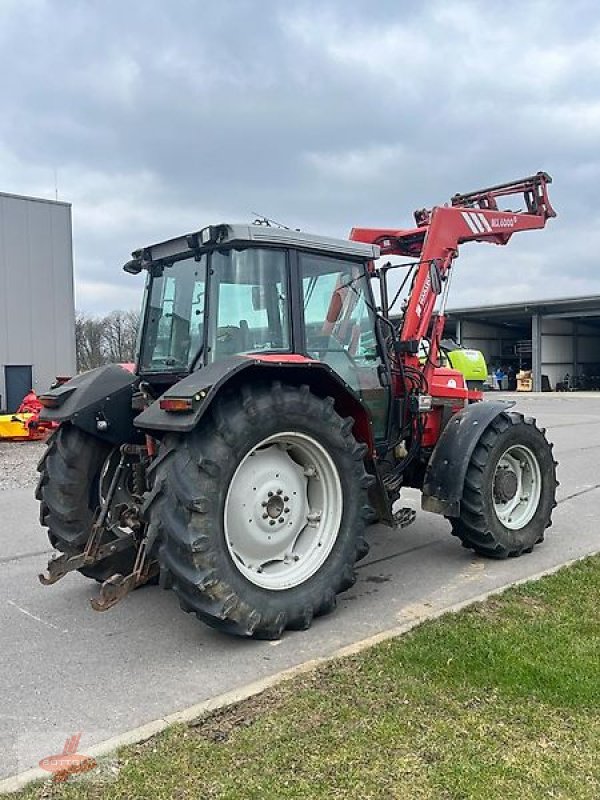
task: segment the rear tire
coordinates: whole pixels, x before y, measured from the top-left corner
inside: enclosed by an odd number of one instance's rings
[[[551,446],[542,431],[536,427],[535,420],[516,413],[501,413],[491,423],[482,435],[471,457],[466,475],[459,519],[451,519],[453,534],[460,538],[464,546],[471,548],[479,554],[495,558],[505,558],[530,552],[536,544],[543,541],[545,529],[551,525],[552,510],[556,506],[555,495],[557,486],[556,467]]]
[[[48,441],[47,448],[37,467],[40,476],[36,491],[36,497],[40,502],[40,524],[48,529],[48,535],[51,545],[61,552],[70,555],[81,553],[85,546],[92,527],[95,512],[99,505],[99,482],[102,469],[113,448],[108,444],[67,423],[63,423]],[[106,558],[96,564],[79,570],[85,576],[102,582],[116,573],[126,575],[131,572],[135,558],[135,548],[131,547]]]
[[[337,594],[355,584],[354,562],[368,550],[363,531],[373,516],[366,491],[373,480],[364,467],[365,446],[357,443],[352,434],[353,418],[343,419],[335,412],[332,398],[318,398],[305,387],[275,385],[245,386],[238,393],[217,398],[209,413],[191,434],[165,436],[154,470],[152,500],[149,505],[150,524],[158,526],[159,542],[160,584],[175,591],[183,608],[214,628],[237,635],[276,640],[287,629],[307,629],[315,616],[334,610]],[[284,542],[278,554],[276,541]],[[305,520],[312,513],[312,525]]]

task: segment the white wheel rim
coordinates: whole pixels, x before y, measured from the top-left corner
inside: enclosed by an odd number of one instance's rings
[[[282,432],[264,439],[245,455],[234,474],[227,494],[224,511],[225,538],[233,563],[243,576],[259,587],[277,591],[289,589],[305,582],[320,569],[328,557],[337,540],[343,511],[341,484],[337,467],[323,446],[306,434],[295,432]]]
[[[497,463],[493,478],[492,489],[494,510],[499,521],[507,528],[513,530],[519,530],[526,526],[534,516],[540,501],[542,481],[539,463],[533,452],[528,448],[522,445],[513,445],[506,450]]]

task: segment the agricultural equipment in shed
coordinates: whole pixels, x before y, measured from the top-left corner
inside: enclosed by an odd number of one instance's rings
[[[463,545],[496,559],[528,552],[543,538],[555,504],[556,476],[551,447],[535,422],[468,388],[460,371],[440,365],[439,354],[452,266],[460,245],[471,240],[505,245],[515,232],[542,228],[554,214],[547,196],[548,175],[542,172],[529,178],[452,198],[451,205],[416,212],[413,229],[353,229],[349,242],[261,225],[217,225],[134,252],[124,270],[147,275],[137,367],[133,373],[114,365],[83,374],[41,396],[44,420],[61,423],[40,465],[39,497],[42,522],[60,553],[41,580],[49,584],[75,569],[104,583],[93,605],[101,611],[159,573],[161,586],[175,590],[182,608],[218,629],[240,635],[277,639],[286,628],[308,628],[314,616],[333,610],[337,595],[355,583],[355,563],[368,553],[366,527],[374,519],[396,527],[412,521],[410,511],[392,509],[404,486],[421,489],[423,509],[446,516]],[[390,323],[389,272],[401,268],[412,280],[400,325]],[[497,198],[518,193],[525,198],[526,211],[499,210]],[[412,258],[411,264],[377,266],[378,257],[390,254]],[[381,307],[375,305],[372,281],[379,283]],[[427,357],[419,360],[425,342]]]

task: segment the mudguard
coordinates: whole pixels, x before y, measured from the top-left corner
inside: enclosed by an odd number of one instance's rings
[[[133,421],[135,413],[132,409],[132,396],[137,387],[139,380],[137,376],[117,365],[107,365],[78,375],[67,382],[47,391],[39,397],[44,407],[40,415],[41,420],[61,423],[67,421],[93,435],[111,443],[135,442],[144,438],[134,426]]]
[[[309,385],[312,391],[322,396],[330,395],[334,397],[336,408],[342,416],[352,416],[355,420],[354,432],[357,439],[366,443],[371,451],[373,447],[373,432],[370,412],[350,386],[327,364],[299,355],[249,355],[231,356],[208,365],[192,373],[167,390],[161,397],[136,417],[134,421],[135,426],[149,432],[188,432],[194,429],[219,392],[225,387],[234,388],[243,382],[258,380],[279,380]],[[175,413],[161,409],[160,400],[175,398],[192,400],[191,411]]]
[[[134,421],[135,426],[151,435],[160,437],[163,433],[174,432],[186,433],[195,428],[219,392],[226,388],[235,391],[244,383],[260,380],[267,381],[279,380],[298,385],[308,385],[312,392],[322,397],[330,396],[334,398],[336,411],[343,417],[354,418],[353,432],[356,439],[366,445],[371,456],[366,456],[367,466],[377,479],[369,489],[370,499],[379,519],[387,524],[393,523],[389,499],[378,474],[375,460],[373,427],[370,411],[350,386],[328,364],[295,354],[268,354],[231,356],[204,367],[188,376],[167,390],[162,397],[138,415]],[[160,399],[176,398],[192,400],[192,409],[188,412],[169,412],[160,408]]]
[[[424,510],[450,517],[458,517],[460,513],[460,502],[462,498],[464,482],[470,458],[482,434],[494,418],[514,405],[513,401],[484,401],[470,404],[452,417],[442,432],[433,452],[426,470],[422,492],[421,506]]]

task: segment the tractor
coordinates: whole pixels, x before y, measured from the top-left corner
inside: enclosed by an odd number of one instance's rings
[[[515,232],[542,228],[554,213],[548,198],[549,175],[540,172],[532,177],[453,197],[449,204],[415,212],[415,225],[407,229],[354,228],[346,241],[265,224],[218,224],[134,251],[124,271],[147,274],[135,369],[110,364],[77,376],[41,395],[44,421],[59,423],[39,464],[40,519],[57,553],[39,579],[50,585],[74,569],[102,584],[91,606],[105,611],[142,584],[154,581],[176,593],[182,609],[224,633],[277,640],[286,629],[307,629],[315,616],[334,610],[337,595],[354,585],[356,564],[368,551],[368,525],[377,521],[396,528],[410,523],[415,512],[395,506],[405,486],[421,490],[423,510],[443,515],[463,545],[486,557],[504,558],[530,552],[550,526],[557,484],[552,447],[534,421],[468,387],[462,372],[441,364],[440,349],[450,282],[460,244],[475,241],[505,245]],[[390,322],[390,272],[403,269],[408,293],[400,322]],[[499,210],[498,199],[518,193],[526,207],[520,211]],[[378,264],[387,255],[404,257],[409,262]]]

